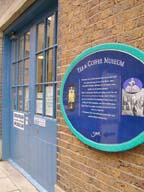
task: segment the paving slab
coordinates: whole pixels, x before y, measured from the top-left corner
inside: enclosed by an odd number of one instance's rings
[[[17,190],[17,187],[9,178],[5,177],[7,178],[1,178],[0,181],[0,192],[8,192],[12,191]]]
[[[24,176],[9,163],[10,162],[4,161],[0,161],[0,192],[38,192],[38,191]]]
[[[0,179],[3,178],[7,177],[6,172],[2,169],[0,169]]]

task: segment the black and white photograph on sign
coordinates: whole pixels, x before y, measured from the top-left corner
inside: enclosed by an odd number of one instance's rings
[[[122,93],[122,115],[140,116],[144,117],[144,88],[142,88],[142,82],[138,79],[134,78],[130,78],[124,82]]]

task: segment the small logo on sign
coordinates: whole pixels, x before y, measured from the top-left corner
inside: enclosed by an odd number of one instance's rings
[[[93,136],[93,138],[101,135],[102,134],[98,131],[93,131],[91,135],[92,138]]]

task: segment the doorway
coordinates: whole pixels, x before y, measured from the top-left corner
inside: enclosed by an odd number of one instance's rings
[[[9,159],[25,173],[30,176],[34,182],[43,187],[46,191],[53,192],[56,181],[56,134],[57,130],[56,111],[56,84],[57,40],[57,11],[51,11],[51,12],[40,18],[35,22],[21,30],[12,32],[10,37],[6,36],[5,39],[4,57],[7,64],[4,61],[3,80],[3,113],[7,113],[7,117],[3,115],[3,133],[4,137],[3,146],[3,159]]]

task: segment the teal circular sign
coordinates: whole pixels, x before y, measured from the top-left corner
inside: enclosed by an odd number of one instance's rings
[[[99,150],[111,152],[116,152],[128,150],[144,142],[144,52],[136,48],[123,44],[112,43],[114,44],[104,44],[93,47],[86,50],[73,60],[66,72],[63,79],[60,92],[60,103],[63,116],[69,128],[76,137],[84,143]]]

